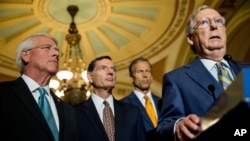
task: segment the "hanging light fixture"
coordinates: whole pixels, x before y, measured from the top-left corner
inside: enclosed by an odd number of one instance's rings
[[[50,87],[54,89],[56,94],[61,97],[67,102],[73,105],[77,104],[87,99],[90,94],[91,87],[88,81],[87,77],[86,64],[83,59],[82,51],[80,45],[81,35],[78,34],[78,32],[74,19],[75,16],[78,11],[78,7],[74,5],[69,5],[71,6],[68,6],[67,10],[71,16],[72,20],[71,24],[70,22],[70,27],[68,31],[69,32],[66,36],[66,38],[68,45],[66,49],[65,57],[63,63],[62,69],[58,71],[56,75],[58,79],[60,82],[54,79],[52,79],[50,83]]]

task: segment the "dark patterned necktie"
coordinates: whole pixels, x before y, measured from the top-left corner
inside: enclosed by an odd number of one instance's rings
[[[220,82],[222,87],[223,87],[223,88],[225,91],[232,82],[234,80],[231,78],[229,73],[227,69],[224,68],[226,67],[224,63],[217,62],[216,65],[216,66],[218,70],[218,78]]]
[[[148,96],[144,96],[145,102],[145,108],[147,112],[147,113],[151,120],[155,128],[157,125],[157,118],[155,114],[155,111],[151,102]]]
[[[45,95],[46,93],[45,89],[40,87],[37,90],[39,91],[40,95],[38,102],[39,107],[41,110],[45,118],[52,133],[54,137],[55,141],[58,141],[58,132],[55,121],[54,117],[51,110],[50,105]]]
[[[114,141],[115,139],[115,131],[114,118],[113,114],[108,102],[106,101],[103,102],[103,103],[105,106],[103,110],[103,122],[105,129],[106,132],[108,136],[109,140],[110,141]]]

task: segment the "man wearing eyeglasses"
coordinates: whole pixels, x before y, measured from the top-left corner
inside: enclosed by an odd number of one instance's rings
[[[87,71],[87,77],[89,81],[93,88],[91,96],[88,100],[84,102],[74,106],[77,114],[76,114],[78,130],[79,137],[79,141],[146,141],[145,132],[141,113],[139,108],[131,104],[124,102],[116,100],[112,95],[112,91],[115,86],[117,75],[117,69],[110,56],[101,56],[92,60],[89,65]]]
[[[196,138],[201,130],[201,116],[204,115],[209,108],[220,96],[224,90],[218,77],[218,69],[216,66],[216,62],[222,62],[224,65],[228,73],[228,78],[234,80],[237,74],[241,71],[242,67],[238,62],[232,60],[230,56],[226,54],[226,42],[227,40],[225,22],[225,18],[220,15],[217,11],[207,6],[202,6],[190,16],[186,30],[186,37],[191,49],[197,56],[195,59],[188,64],[167,73],[163,77],[162,95],[163,103],[160,115],[157,131],[166,138],[170,140],[176,139],[182,141]],[[227,85],[231,85],[228,80]]]
[[[40,33],[29,36],[20,43],[17,49],[16,56],[16,60],[17,66],[21,75],[17,79],[12,81],[0,82],[0,112],[1,114],[0,119],[1,137],[6,141],[18,141],[16,140],[25,141],[77,141],[77,129],[74,109],[59,98],[49,89],[49,82],[52,76],[56,74],[58,70],[60,53],[57,40],[48,34]]]

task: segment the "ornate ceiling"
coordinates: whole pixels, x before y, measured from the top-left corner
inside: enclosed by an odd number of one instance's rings
[[[148,58],[153,65],[153,69],[154,81],[152,85],[152,90],[161,97],[161,83],[162,75],[167,72],[188,62],[193,56],[185,39],[184,32],[187,19],[192,10],[203,4],[206,4],[219,10],[221,14],[225,16],[227,21],[228,43],[228,53],[238,60],[250,62],[249,56],[250,52],[249,36],[250,30],[250,0],[239,0],[235,1],[229,0],[218,1],[204,0],[0,0],[0,81],[14,79],[19,76],[15,62],[15,51],[19,42],[28,36],[35,33],[44,32],[48,33],[54,36],[58,39],[60,48],[64,52],[67,46],[65,38],[68,31],[71,18],[67,10],[68,5],[77,5],[79,10],[74,19],[77,26],[78,32],[81,36],[81,45],[84,58],[87,65],[93,58],[102,55],[110,55],[118,68],[118,73],[117,84],[113,92],[118,99],[129,93],[132,89],[128,73],[128,66],[131,60],[137,57],[142,56]],[[65,58],[60,58],[61,62]]]

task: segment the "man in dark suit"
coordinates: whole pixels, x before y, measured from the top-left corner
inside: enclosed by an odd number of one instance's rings
[[[93,87],[93,91],[90,98],[85,102],[82,103],[75,106],[75,109],[77,113],[78,128],[80,141],[145,141],[145,133],[143,124],[142,120],[142,116],[139,109],[135,106],[127,103],[116,100],[112,95],[112,89],[114,88],[116,80],[116,68],[114,64],[109,56],[101,56],[94,59],[89,65],[87,71],[87,75],[89,82]],[[105,109],[107,105],[109,105],[110,115],[107,120],[105,117]],[[110,126],[106,128],[106,125],[109,125],[110,122]]]
[[[201,6],[198,10],[193,13],[190,17],[186,31],[186,38],[192,50],[197,56],[195,59],[188,64],[167,73],[163,77],[163,86],[162,95],[163,103],[157,131],[165,137],[172,141],[175,137],[181,141],[188,139],[195,139],[201,130],[201,118],[215,101],[218,99],[224,90],[220,83],[218,76],[219,69],[215,66],[217,62],[222,62],[226,69],[230,78],[234,79],[237,74],[241,71],[242,67],[239,63],[235,61],[228,55],[226,55],[226,43],[227,35],[226,37],[225,19],[215,10],[206,6]]]
[[[17,49],[16,60],[21,76],[15,80],[6,82],[0,82],[0,111],[1,115],[0,118],[1,138],[7,141],[15,141],[19,140],[26,141],[77,141],[77,131],[74,109],[57,97],[49,88],[49,82],[52,76],[57,73],[59,61],[58,58],[60,54],[57,42],[55,38],[46,34],[36,34],[29,37],[22,42]],[[51,124],[48,124],[45,117],[39,107],[40,95],[37,88],[41,87],[45,90],[46,100],[48,102],[51,112],[50,118],[54,121],[54,130],[51,130]]]
[[[161,136],[157,135],[156,128],[158,120],[160,110],[161,98],[153,94],[150,89],[150,86],[153,79],[152,72],[152,67],[149,61],[143,57],[139,57],[132,61],[129,67],[129,73],[134,89],[130,94],[122,99],[121,100],[132,104],[138,107],[139,107],[143,117],[143,120],[146,132],[147,141],[159,141]],[[150,101],[152,104],[154,110],[152,115],[156,117],[156,121],[152,121],[150,117],[150,113],[147,112],[146,107],[145,100],[144,96],[148,96]]]

